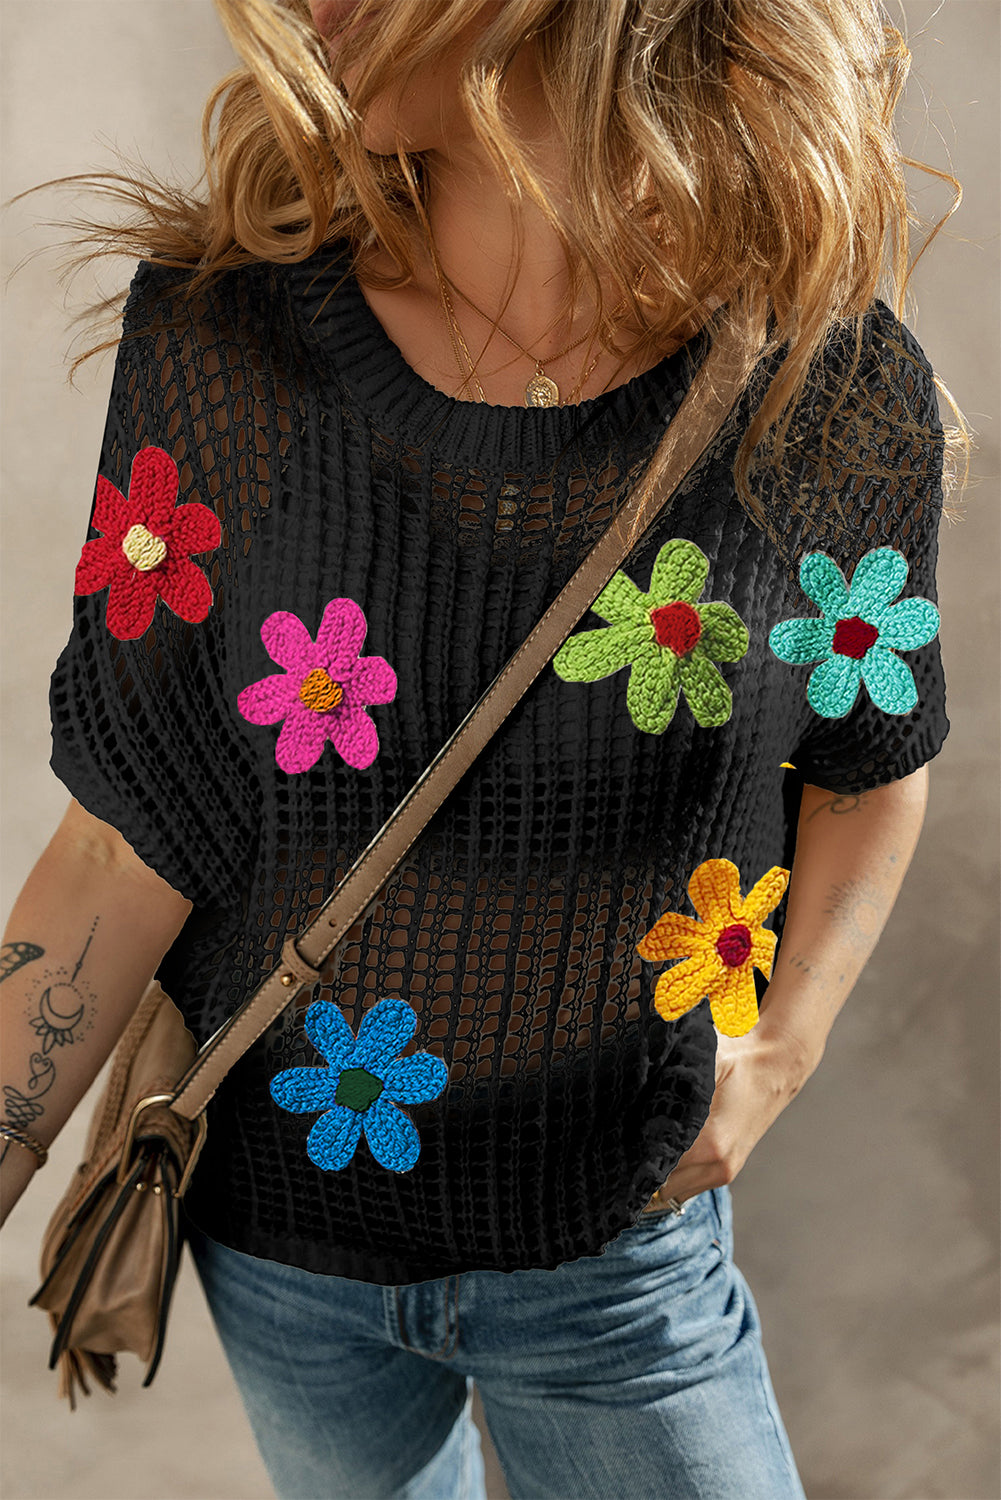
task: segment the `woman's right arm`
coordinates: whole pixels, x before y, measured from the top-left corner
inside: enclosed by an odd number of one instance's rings
[[[1,1120],[26,1130],[48,1147],[99,1073],[139,1003],[162,958],[182,928],[193,904],[141,861],[117,831],[72,800],[64,818],[29,875],[11,911],[0,950],[0,1072],[2,1076]],[[4,1220],[34,1174],[37,1158],[23,1146],[0,1136],[0,1224]]]

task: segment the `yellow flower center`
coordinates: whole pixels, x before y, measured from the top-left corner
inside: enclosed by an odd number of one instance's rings
[[[340,684],[332,680],[326,671],[320,666],[311,671],[302,683],[299,693],[300,700],[309,708],[317,712],[326,712],[340,704],[343,698],[343,689]]]
[[[167,552],[167,547],[163,538],[153,534],[141,523],[136,523],[127,532],[122,542],[122,549],[129,561],[137,570],[145,572],[156,568],[163,560]]]

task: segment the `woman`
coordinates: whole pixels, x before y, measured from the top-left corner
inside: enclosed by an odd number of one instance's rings
[[[512,1496],[802,1496],[747,1284],[734,1263],[729,1183],[820,1061],[827,1035],[890,911],[920,832],[929,762],[948,733],[934,598],[945,445],[930,364],[901,318],[876,296],[886,221],[899,226],[903,191],[888,121],[904,54],[870,4],[754,6],[752,27],[742,6],[392,0],[384,6],[217,0],[245,68],[223,84],[206,204],[163,192],[119,239],[142,255],[124,313],[91,525],[76,575],[73,631],[52,677],[53,766],[75,800],[16,903],[4,935],[22,1002],[5,1009],[5,1212],[103,1062],[154,970],[201,1043],[245,997],[370,840],[577,567],[639,475],[711,344],[720,313],[768,297],[770,341],[730,423],[346,938],[305,1005],[293,1005],[232,1072],[210,1106],[207,1142],[185,1202],[194,1259],[265,1461],[281,1496],[482,1495],[470,1401],[475,1378]],[[61,1017],[88,1037],[34,1085],[37,1036]],[[40,948],[81,998],[32,1010]],[[749,484],[750,454],[785,416],[785,451]],[[863,901],[880,915],[861,943],[850,912]]]

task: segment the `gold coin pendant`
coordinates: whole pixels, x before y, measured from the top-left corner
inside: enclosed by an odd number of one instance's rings
[[[559,402],[559,390],[557,384],[547,376],[537,372],[528,382],[525,393],[525,406],[545,407],[556,406]]]

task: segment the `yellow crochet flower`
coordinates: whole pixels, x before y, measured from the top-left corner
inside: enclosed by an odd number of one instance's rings
[[[751,1030],[759,1018],[752,968],[756,966],[770,979],[777,936],[760,925],[783,897],[791,872],[774,866],[755,885],[745,900],[741,898],[739,870],[727,859],[708,859],[697,867],[689,880],[688,895],[701,921],[676,912],[666,912],[636,946],[641,957],[655,961],[684,958],[658,977],[653,1006],[665,1021],[675,1021],[708,996],[715,1026],[724,1035],[738,1037]]]

